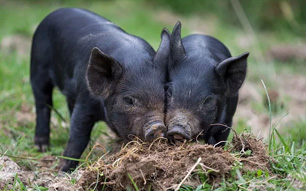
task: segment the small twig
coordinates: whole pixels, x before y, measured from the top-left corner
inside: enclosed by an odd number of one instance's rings
[[[261,136],[262,131],[260,129],[256,137],[256,139],[259,139]]]
[[[197,161],[192,167],[184,178],[180,183],[175,190],[176,191],[180,190],[179,189],[187,178],[189,177],[192,172],[200,162],[201,161],[201,157],[199,157]]]
[[[213,123],[215,124],[210,124],[210,126],[222,126],[227,128],[221,132],[223,132],[227,130],[228,129],[232,130],[236,137],[238,137],[238,134],[237,133],[233,128],[221,123]],[[215,147],[220,144],[224,142],[230,142],[228,141],[221,141],[217,143],[213,146]]]
[[[221,141],[217,143],[212,147],[215,147],[220,144],[223,143],[230,143],[230,141]]]
[[[131,134],[130,135],[129,133],[128,138],[133,141],[138,141],[142,143],[144,143],[144,141],[135,135]]]
[[[228,126],[225,124],[220,123],[216,123],[214,124],[210,124],[210,126],[221,126],[226,127],[226,129],[222,131],[222,133],[228,129],[231,129],[237,136],[237,134],[233,128]]]
[[[203,135],[203,131],[205,130],[200,131],[200,132],[196,137],[196,141],[198,144],[198,137],[201,135]]]
[[[223,126],[230,129],[234,132],[234,136],[238,138],[238,140],[239,138],[242,146],[242,150],[241,148],[240,154],[244,154],[245,152],[245,145],[242,139],[233,128],[228,126],[224,124],[216,123],[217,124],[212,124],[209,126]],[[214,145],[214,147],[223,142],[225,141],[221,141],[217,143]],[[226,130],[225,128],[224,132]],[[227,142],[226,140],[225,142]]]
[[[104,153],[108,153],[107,152],[104,146],[98,143],[96,143],[88,154],[85,159],[85,162],[88,168],[89,167],[91,170],[91,167],[88,163],[88,159],[96,147],[101,147],[103,149]]]
[[[157,141],[162,139],[167,140],[167,139],[163,137],[159,137],[154,140],[153,141],[150,145],[148,149],[149,150],[150,150],[154,143],[157,142]]]
[[[245,154],[245,145],[241,137],[242,136],[236,135],[236,139],[237,137],[240,141],[242,147],[239,153],[241,155]]]
[[[98,160],[96,163],[100,163],[100,162],[104,157],[110,153],[110,151],[108,151],[102,155]],[[103,161],[102,160],[102,162],[103,162]]]
[[[137,140],[139,139],[135,140],[134,140],[127,143],[122,149],[123,150],[124,150],[128,147],[127,146],[133,143],[135,143],[139,145],[142,145],[144,143],[141,143]]]
[[[207,166],[202,163],[199,163],[199,164],[203,169],[203,167],[209,170],[211,170],[215,172],[220,172],[220,171]],[[204,168],[204,170],[205,170],[205,169]]]
[[[119,158],[115,160],[112,164],[113,167],[118,167],[120,164],[120,162],[122,158]],[[116,166],[116,164],[117,164],[117,165]]]
[[[260,166],[265,166],[270,162],[262,163],[258,163],[250,160],[250,158],[246,159],[242,158],[237,158],[238,161],[244,161]]]
[[[140,172],[144,181],[144,185],[146,185],[146,180],[143,173],[141,169],[140,168]]]
[[[245,154],[245,145],[241,137],[242,136],[240,136],[236,134],[236,136],[235,137],[239,139],[241,143],[242,148],[241,149],[239,153],[241,155]],[[231,150],[232,152],[234,148],[232,148]]]
[[[210,124],[210,126],[223,126],[227,128],[231,128],[230,129],[232,128],[226,125],[227,124],[217,123],[213,123],[215,124]]]

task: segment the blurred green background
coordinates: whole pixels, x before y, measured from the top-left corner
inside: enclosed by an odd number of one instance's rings
[[[303,141],[306,135],[304,128],[306,124],[306,79],[305,75],[306,45],[305,33],[306,25],[306,1],[302,0],[281,1],[277,0],[244,1],[232,0],[213,1],[195,0],[173,0],[169,1],[157,0],[153,1],[143,0],[58,0],[51,1],[43,0],[6,0],[0,0],[0,138],[0,153],[5,153],[16,156],[29,156],[40,157],[45,154],[37,153],[34,147],[33,140],[35,120],[34,102],[29,81],[29,55],[32,36],[37,26],[45,16],[58,8],[65,7],[79,7],[88,9],[107,18],[128,32],[146,39],[156,50],[160,42],[160,32],[166,26],[171,32],[173,27],[179,19],[182,23],[182,35],[185,36],[192,33],[199,33],[211,35],[222,41],[234,55],[238,55],[246,51],[250,52],[247,81],[241,90],[240,100],[235,119],[234,127],[238,132],[245,129],[249,129],[260,136],[266,138],[269,127],[269,118],[265,93],[260,78],[264,81],[270,94],[273,108],[272,119],[272,124],[286,134],[288,139],[292,137],[298,141]],[[63,151],[68,138],[69,128],[69,116],[64,97],[55,89],[54,100],[54,108],[66,119],[64,120],[53,112],[51,133],[52,149],[46,154],[53,155],[60,155]],[[95,141],[102,142],[107,132],[104,123],[99,123],[93,133],[91,147]],[[26,166],[31,166],[32,161],[20,160]]]

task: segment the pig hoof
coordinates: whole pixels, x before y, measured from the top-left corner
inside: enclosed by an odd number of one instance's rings
[[[59,168],[60,166],[59,171],[59,172],[64,173],[70,173],[74,171],[78,163],[77,161],[74,161],[63,159],[60,161]]]
[[[35,141],[34,139],[35,145],[36,146],[38,151],[42,152],[46,152],[48,150],[49,144],[49,137],[36,137],[35,135]]]
[[[35,145],[38,151],[43,152],[47,152],[49,146],[47,145]]]
[[[73,170],[68,166],[70,165],[63,165],[62,167],[61,165],[59,172],[63,173],[61,174],[69,173]]]
[[[145,140],[150,142],[159,137],[163,137],[165,133],[166,129],[166,128],[163,124],[159,123],[156,123],[152,125],[145,133]]]
[[[190,133],[187,132],[184,128],[179,126],[176,126],[174,127],[170,130],[167,132],[167,137],[168,137],[173,140],[178,140],[178,141],[186,139],[187,140],[191,139]]]
[[[62,178],[63,178],[67,177],[66,173],[60,170],[58,173],[57,177]]]

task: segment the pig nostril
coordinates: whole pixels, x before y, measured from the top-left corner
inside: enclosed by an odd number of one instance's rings
[[[173,137],[174,140],[183,140],[184,138],[184,137],[178,134],[174,134]]]
[[[153,124],[150,128],[146,130],[145,135],[145,140],[148,141],[152,141],[157,138],[159,137],[163,137],[165,134],[166,128],[163,124],[157,123],[155,124]]]
[[[178,140],[182,140],[187,139],[187,140],[191,139],[191,137],[187,131],[182,127],[178,126],[174,126],[176,127],[170,128],[172,129],[167,132],[167,137],[171,138],[169,139]]]

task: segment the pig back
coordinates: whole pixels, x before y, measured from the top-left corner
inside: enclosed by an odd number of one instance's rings
[[[155,53],[152,47],[142,39],[126,33],[120,28],[108,20],[96,14],[89,11],[77,8],[63,8],[55,11],[50,14],[41,22],[36,31],[33,38],[32,55],[33,59],[37,59],[38,64],[44,64],[49,68],[51,77],[53,82],[65,95],[70,94],[77,94],[79,91],[85,85],[85,75],[91,51],[94,47],[98,47],[105,53],[113,57],[119,61],[125,58],[126,50],[133,50],[133,52],[143,52],[147,53],[142,56],[152,57]]]

